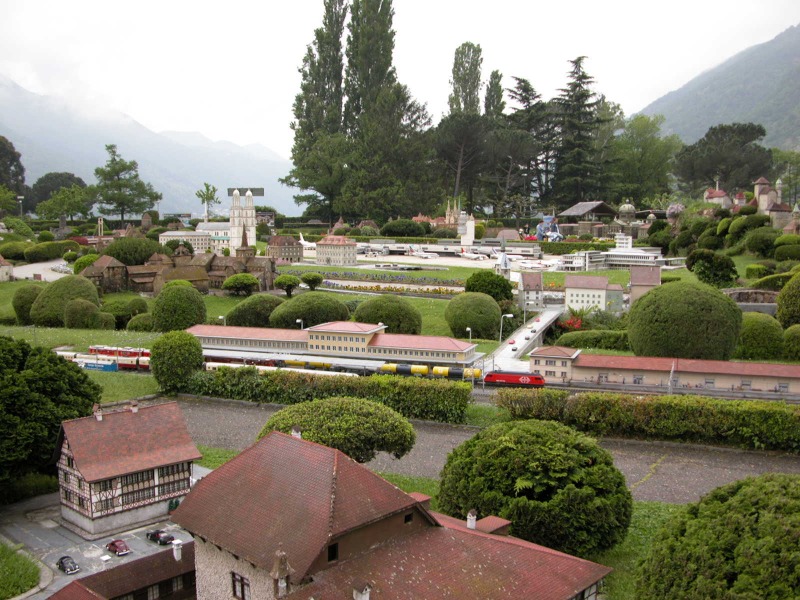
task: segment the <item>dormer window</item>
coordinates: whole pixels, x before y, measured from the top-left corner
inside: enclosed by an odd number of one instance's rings
[[[335,543],[328,546],[328,562],[333,562],[338,560],[339,554],[338,543]]]

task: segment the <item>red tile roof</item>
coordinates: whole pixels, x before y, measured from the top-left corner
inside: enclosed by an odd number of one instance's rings
[[[4,258],[1,254],[0,256],[0,266],[13,266],[12,263],[11,263],[5,259]]]
[[[344,561],[335,567],[316,572],[313,582],[287,595],[287,600],[307,600],[311,598],[338,598],[347,596],[356,580],[369,582],[374,600],[424,600],[479,598],[483,600],[526,598],[538,600],[569,600],[610,573],[610,568],[565,554],[512,537],[492,535],[475,530],[468,530],[465,523],[438,513],[431,513],[443,527],[429,527],[412,534],[393,538],[355,559]]]
[[[188,461],[198,460],[201,456],[190,437],[180,409],[176,401],[162,404],[140,407],[136,413],[129,409],[113,412],[104,410],[102,422],[92,416],[66,421],[62,425],[63,433],[67,440],[77,468],[87,482],[93,482],[157,467]]]
[[[524,291],[537,290],[541,291],[543,288],[543,280],[541,272],[529,272],[523,271],[521,274],[521,289]]]
[[[335,321],[308,327],[308,330],[316,332],[331,332],[354,333],[367,333],[379,331],[385,329],[385,326],[380,326],[376,324],[347,321]]]
[[[608,278],[604,276],[578,275],[565,275],[565,289],[569,288],[588,289],[598,289],[605,290],[608,286]]]
[[[429,336],[405,334],[396,334],[380,333],[374,335],[368,345],[372,347],[379,347],[397,349],[406,349],[440,351],[459,352],[465,351],[476,346],[476,344],[461,341],[453,338],[440,336]]]
[[[675,373],[703,373],[725,375],[761,376],[795,378],[800,378],[800,365],[790,365],[784,364],[705,360],[658,357],[597,355],[581,354],[573,363],[573,367],[598,368],[604,368],[622,370],[655,371],[669,372],[675,363]]]
[[[300,581],[331,538],[417,504],[414,499],[337,450],[273,431],[233,459],[198,482],[172,516],[172,520],[191,532],[264,569],[271,569],[275,553],[281,543],[295,572],[292,581]]]
[[[103,600],[123,596],[127,594],[195,570],[194,557],[194,541],[182,544],[180,561],[175,561],[172,549],[161,551],[143,558],[123,561],[119,566],[87,576],[72,582],[50,597],[51,600]]]
[[[757,180],[753,183],[756,184],[769,184],[770,182],[766,178],[762,176]]]
[[[661,268],[657,266],[634,265],[630,267],[630,282],[631,286],[638,285],[660,285],[661,281]]]
[[[333,245],[352,246],[356,246],[357,244],[349,239],[345,236],[328,235],[324,238],[318,241],[316,245]]]
[[[723,190],[719,190],[709,189],[706,194],[707,199],[708,198],[718,198],[727,197],[728,193]]]
[[[532,356],[553,357],[562,358],[576,358],[580,353],[580,349],[556,346],[542,346],[534,349],[530,354]]]

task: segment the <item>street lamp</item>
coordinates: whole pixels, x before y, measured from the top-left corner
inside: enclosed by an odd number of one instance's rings
[[[297,320],[296,318],[296,323],[300,324],[301,331],[304,328],[303,319],[298,318]]]
[[[500,335],[499,342],[502,343],[503,319],[506,318],[513,318],[514,315],[509,313],[510,314],[505,314],[501,315],[500,330]]]
[[[21,218],[23,215],[23,204],[24,196],[20,196],[17,196],[18,203],[19,203],[20,212],[19,214]]]
[[[217,318],[222,322],[223,326],[226,326],[226,316],[222,315],[221,315]]]
[[[469,336],[469,341],[471,344],[472,336],[472,331],[471,327],[466,327],[466,331],[468,332]]]

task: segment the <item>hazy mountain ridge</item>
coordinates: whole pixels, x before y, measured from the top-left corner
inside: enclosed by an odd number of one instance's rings
[[[292,198],[294,191],[278,183],[277,179],[286,175],[291,168],[291,163],[266,147],[257,144],[241,146],[225,141],[215,142],[198,133],[171,132],[155,133],[121,112],[87,115],[61,99],[32,93],[0,75],[0,135],[7,137],[21,154],[26,173],[26,181],[30,186],[43,174],[53,171],[73,172],[88,183],[95,182],[94,169],[107,161],[106,144],[116,144],[123,159],[137,161],[141,178],[151,183],[164,196],[159,209],[163,212],[201,212],[201,206],[194,193],[207,181],[218,188],[223,210],[229,205],[224,191],[229,187],[241,185],[265,188],[265,197],[255,200],[260,204],[268,204],[289,215],[301,213]]]
[[[641,111],[647,115],[663,114],[665,118],[664,133],[677,133],[685,143],[693,143],[703,136],[714,125],[737,122],[752,122],[762,124],[768,132],[763,144],[769,147],[800,150],[800,26],[792,26],[772,40],[749,48],[735,55],[718,66],[699,75],[680,88],[656,100]]]

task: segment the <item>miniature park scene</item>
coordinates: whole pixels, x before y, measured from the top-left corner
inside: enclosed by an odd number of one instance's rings
[[[456,50],[449,112],[435,125],[421,126],[423,108],[393,78],[379,90],[358,90],[350,62],[337,105],[318,90],[324,68],[316,61],[349,5],[325,1],[325,16],[300,70],[304,83],[294,105],[292,162],[280,182],[296,191],[294,217],[274,205],[266,180],[196,181],[194,192],[172,204],[121,145],[108,144],[91,182],[57,169],[26,181],[26,154],[0,129],[0,360],[5,381],[0,396],[0,598],[344,599],[529,598],[561,600],[676,598],[788,598],[800,596],[800,460],[800,151],[789,144],[764,145],[771,132],[759,123],[715,123],[691,144],[662,130],[663,116],[628,116],[598,93],[581,57],[571,61],[565,88],[545,102],[527,80],[494,73],[483,83],[463,75],[481,64],[480,46],[467,42]],[[402,105],[405,133],[379,107]],[[364,10],[372,27],[381,22],[368,3],[354,0],[348,10]],[[607,134],[611,151],[594,143]]]

